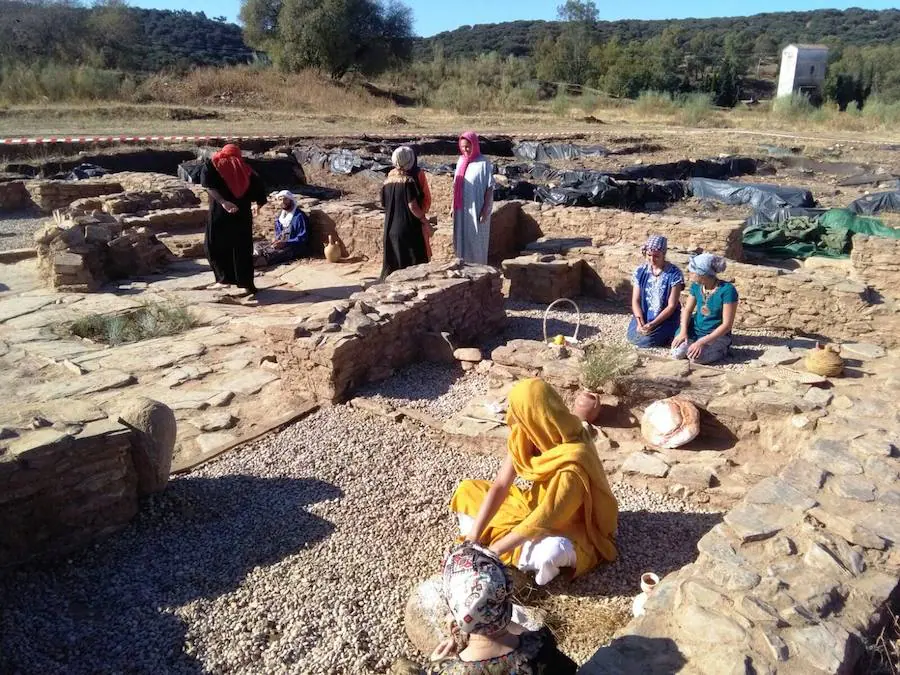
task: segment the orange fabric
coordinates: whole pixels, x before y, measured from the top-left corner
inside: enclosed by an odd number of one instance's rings
[[[222,177],[234,197],[239,199],[246,193],[250,185],[251,169],[243,159],[240,148],[232,143],[224,146],[221,150],[213,155],[212,162],[216,169]]]
[[[429,184],[426,175],[425,171],[420,169],[416,178],[417,182],[420,187],[422,194],[422,209],[426,216],[432,205],[432,197]],[[423,235],[427,257],[429,262],[432,258],[431,235],[426,227],[423,224]]]
[[[481,537],[482,542],[489,545],[512,531],[534,541],[550,535],[567,537],[576,548],[576,576],[587,572],[602,560],[613,561],[618,557],[614,539],[617,526],[618,508],[597,452],[579,420],[568,411],[563,401],[549,385],[540,379],[529,379],[518,383],[510,392],[507,422],[510,428],[508,449],[518,476],[534,483],[528,491],[512,486],[508,495]],[[451,510],[475,517],[490,484],[485,481],[462,481],[451,501]],[[515,564],[521,551],[515,550],[504,557],[505,563]]]
[[[422,206],[423,212],[427,214],[431,207],[432,203],[432,196],[425,171],[420,169],[417,177],[416,178],[422,192],[423,197]]]

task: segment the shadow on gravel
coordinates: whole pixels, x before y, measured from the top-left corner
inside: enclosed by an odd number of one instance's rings
[[[651,512],[643,511],[622,511],[619,515],[618,545],[619,559],[611,565],[603,566],[583,577],[567,583],[562,580],[553,583],[547,588],[553,592],[563,592],[570,595],[593,597],[603,597],[619,595],[632,596],[640,593],[640,576],[645,572],[655,572],[660,578],[696,560],[698,555],[697,542],[711,529],[722,520],[722,514],[714,513]]]
[[[175,612],[181,606],[196,600],[210,600],[235,590],[255,567],[271,565],[324,539],[334,530],[333,524],[306,511],[304,507],[343,495],[337,487],[315,479],[263,478],[228,475],[220,478],[188,477],[172,481],[166,491],[147,500],[135,521],[125,530],[67,559],[38,563],[0,573],[0,673],[78,674],[108,672],[131,673],[208,673],[195,657],[185,652],[186,624]],[[204,612],[202,603],[191,611]]]

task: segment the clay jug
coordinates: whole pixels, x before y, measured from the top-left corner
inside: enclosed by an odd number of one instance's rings
[[[582,390],[576,396],[573,413],[580,419],[591,424],[595,422],[599,415],[601,407],[600,399],[598,395],[592,392]]]
[[[331,235],[328,235],[328,243],[324,248],[324,257],[330,262],[334,263],[340,261],[341,257],[341,246],[335,241]]]

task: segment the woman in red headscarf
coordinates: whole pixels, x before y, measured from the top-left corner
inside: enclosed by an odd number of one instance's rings
[[[258,175],[249,167],[242,157],[241,151],[236,145],[228,144],[201,168],[200,182],[207,190],[210,196],[210,212],[206,233],[206,253],[218,284],[234,284],[246,290],[248,294],[256,293],[254,277],[251,203],[261,206],[266,203],[266,189]]]
[[[493,164],[481,154],[478,135],[473,131],[469,131],[462,134],[459,139],[459,149],[461,154],[458,161],[454,178],[452,211],[454,247],[456,256],[470,263],[487,264],[490,236],[490,224],[493,201]]]

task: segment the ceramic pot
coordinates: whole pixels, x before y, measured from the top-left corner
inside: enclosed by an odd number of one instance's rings
[[[656,574],[652,573],[644,573],[641,577],[640,585],[643,592],[649,594],[656,588],[660,580]]]
[[[330,234],[328,238],[328,243],[324,248],[324,255],[327,260],[332,263],[339,262],[341,258],[341,247]]]
[[[577,394],[574,405],[573,413],[580,419],[591,424],[595,422],[599,415],[601,407],[600,399],[598,395],[592,392],[582,390]]]

